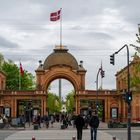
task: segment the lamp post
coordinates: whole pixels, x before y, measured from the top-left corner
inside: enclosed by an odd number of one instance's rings
[[[130,79],[129,64],[129,49],[127,44],[126,44],[116,52],[113,54],[118,54],[122,49],[126,47],[127,51],[127,93],[126,94],[130,95]],[[127,132],[128,137],[127,135],[128,140],[131,140],[131,101],[126,102],[128,103],[128,109],[127,124],[127,130],[128,134]]]

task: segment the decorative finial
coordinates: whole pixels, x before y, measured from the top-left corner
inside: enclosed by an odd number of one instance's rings
[[[80,64],[80,66],[83,67],[83,61],[81,59]]]

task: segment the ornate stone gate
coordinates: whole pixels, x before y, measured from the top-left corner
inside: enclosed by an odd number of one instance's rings
[[[26,103],[30,103],[32,100],[32,104],[33,112],[36,112],[33,110],[39,110],[39,111],[42,117],[46,111],[47,106],[46,101],[47,103],[46,97],[48,88],[51,82],[56,79],[63,78],[71,82],[74,88],[75,92],[75,108],[76,114],[80,112],[81,109],[83,109],[82,102],[87,103],[86,106],[87,110],[89,108],[88,104],[89,102],[93,102],[95,109],[95,102],[97,99],[97,91],[95,90],[86,90],[85,87],[85,77],[86,71],[84,67],[83,66],[83,61],[80,61],[78,65],[78,63],[74,56],[69,53],[67,48],[63,46],[56,46],[56,47],[53,52],[46,59],[43,64],[42,64],[41,60],[39,66],[36,71],[36,79],[37,89],[32,91],[9,91],[5,90],[5,81],[1,75],[0,78],[0,83],[4,86],[0,86],[0,114],[5,114],[7,111],[10,117],[16,117],[21,113],[25,112],[24,107],[28,107],[28,104],[24,106],[23,104]],[[101,101],[103,108],[103,116],[102,120],[106,122],[107,122],[111,119],[113,119],[119,121],[126,121],[127,119],[127,105],[124,101],[123,98],[123,94],[118,90],[105,90],[101,89],[103,90],[98,90],[98,99],[100,103]],[[133,100],[132,107],[134,111],[133,111],[132,116],[132,120],[137,120],[140,118],[139,116],[139,101],[140,95],[139,97],[139,92],[135,92],[133,95]],[[22,110],[21,110],[17,108],[21,108],[18,106],[22,106]],[[3,73],[0,74],[4,75]],[[122,79],[121,77],[120,80]]]
[[[37,85],[38,90],[43,90],[47,92],[48,87],[52,81],[59,78],[63,78],[71,82],[75,90],[75,94],[78,94],[79,92],[80,91],[85,90],[85,77],[86,71],[83,66],[83,62],[81,60],[79,65],[77,61],[70,53],[69,53],[67,48],[63,46],[56,46],[53,53],[48,56],[44,62],[44,65],[40,60],[40,64],[37,70],[36,69]],[[81,112],[80,111],[80,108],[78,108],[79,104],[78,106],[79,103],[77,98],[75,98],[75,108],[77,113]],[[77,97],[76,95],[75,97]]]

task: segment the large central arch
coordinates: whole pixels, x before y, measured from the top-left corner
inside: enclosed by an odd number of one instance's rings
[[[44,80],[44,85],[43,89],[47,90],[45,89],[49,88],[47,86],[51,84],[49,83],[56,79],[61,78],[67,79],[67,80],[71,82],[74,87],[74,88],[76,91],[80,89],[81,89],[79,81],[80,80],[79,77],[77,77],[76,73],[70,70],[68,69],[70,68],[64,67],[66,68],[62,67],[64,68],[54,67],[56,68],[52,68],[51,71],[47,71],[45,75],[44,76],[45,82]]]
[[[46,59],[42,65],[42,63],[40,60],[40,64],[37,70],[36,69],[37,85],[38,90],[43,90],[47,92],[48,87],[52,81],[59,78],[63,78],[71,82],[75,90],[75,94],[79,94],[79,91],[84,91],[85,89],[85,75],[86,71],[83,66],[83,62],[81,60],[79,65],[77,61],[74,57],[74,56],[69,53],[68,54],[68,49],[65,48],[67,47],[61,46],[56,46],[53,53],[49,55]],[[76,113],[78,113],[80,112],[78,96],[75,96],[75,109]]]

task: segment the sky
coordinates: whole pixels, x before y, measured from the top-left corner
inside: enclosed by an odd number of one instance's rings
[[[115,57],[115,64],[114,66],[110,64],[110,55],[112,54],[126,44],[133,44],[137,45],[136,40],[136,33],[138,33],[138,25],[140,22],[140,7],[139,9],[140,1],[138,0],[78,0],[8,0],[0,0],[0,52],[5,56],[3,58],[13,60],[17,65],[21,61],[23,68],[35,75],[35,71],[39,65],[38,61],[40,60],[44,61],[48,55],[52,53],[55,45],[59,45],[60,39],[60,21],[54,22],[50,22],[50,13],[55,12],[61,8],[62,8],[61,14],[62,22],[62,44],[66,46],[71,54],[76,58],[78,63],[83,59],[83,67],[87,70],[86,77],[86,89],[91,90],[96,90],[96,84],[95,84],[97,72],[101,65],[101,60],[105,72],[105,76],[103,80],[103,89],[116,89],[115,73],[120,70],[127,65],[127,53],[125,48]],[[130,53],[130,59],[132,59],[131,56],[135,53],[134,48],[129,47]],[[64,80],[65,86],[63,87],[68,87],[71,85]],[[54,84],[52,87],[56,88],[58,84]]]

